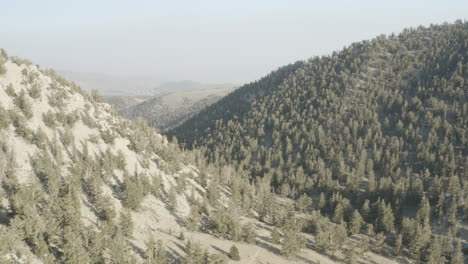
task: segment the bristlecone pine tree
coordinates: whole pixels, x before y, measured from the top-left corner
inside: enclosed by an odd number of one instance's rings
[[[239,261],[240,260],[240,256],[238,248],[234,245],[232,245],[229,252],[229,258],[230,258],[235,261]]]

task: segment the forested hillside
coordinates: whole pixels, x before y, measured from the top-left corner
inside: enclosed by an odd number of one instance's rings
[[[217,89],[212,89],[185,91],[178,91],[152,97],[148,98],[142,102],[120,109],[119,109],[124,102],[121,100],[117,101],[118,97],[109,98],[108,102],[115,106],[121,115],[129,119],[133,119],[142,118],[146,120],[150,126],[162,132],[175,127],[187,120],[208,106],[216,102],[221,98],[234,90],[234,88],[221,88]]]
[[[210,161],[220,165],[232,164],[249,172],[252,182],[261,179],[270,183],[276,194],[296,200],[300,209],[306,212],[316,209],[336,223],[351,229],[358,223],[353,232],[359,232],[364,225],[370,233],[376,231],[396,246],[406,245],[414,258],[434,263],[443,263],[429,252],[445,251],[457,239],[468,239],[467,230],[462,228],[468,216],[468,22],[457,21],[453,24],[434,25],[403,30],[400,34],[388,36],[381,35],[372,40],[355,43],[329,56],[317,57],[275,71],[261,80],[244,86],[168,133],[188,149],[200,149]]]
[[[151,98],[151,96],[105,96],[104,94],[104,101],[109,104],[113,106],[117,112],[119,112],[125,109],[129,108],[145,101]]]
[[[229,166],[218,167],[207,163],[199,151],[181,151],[177,145],[170,143],[142,120],[130,121],[117,116],[112,107],[102,102],[102,97],[95,92],[88,94],[75,84],[64,79],[51,70],[44,70],[28,61],[7,55],[6,51],[0,51],[0,263],[146,263],[150,264],[187,263],[195,264],[252,263],[267,261],[271,263],[304,263],[317,262],[331,264],[348,258],[369,264],[377,262],[394,263],[409,258],[405,256],[382,256],[380,252],[389,250],[380,237],[378,246],[370,245],[374,238],[358,234],[348,237],[346,229],[331,222],[317,212],[306,215],[308,201],[302,201],[303,206],[295,208],[293,200],[276,197],[271,191],[269,180],[251,182],[249,172]]]
[[[184,263],[227,263],[228,256],[215,250],[212,245],[228,250],[235,243],[241,243],[247,235],[251,244],[256,231],[245,217],[236,221],[236,225],[239,229],[239,238],[234,242],[222,242],[215,231],[219,222],[215,216],[218,200],[229,203],[231,195],[219,181],[214,169],[206,167],[196,153],[184,153],[141,121],[128,121],[116,115],[111,106],[103,103],[100,95],[94,92],[90,94],[84,92],[75,84],[64,79],[51,70],[43,70],[29,61],[10,56],[1,49],[0,65],[0,263]],[[247,188],[251,188],[247,179],[237,178],[236,183]],[[245,257],[247,247],[240,244],[238,254]],[[253,208],[251,203],[245,210]]]

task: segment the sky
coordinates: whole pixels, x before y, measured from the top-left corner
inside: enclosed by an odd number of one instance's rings
[[[191,80],[208,83],[230,83],[241,84],[255,80],[284,65],[315,56],[327,55],[352,43],[384,34],[398,33],[405,27],[425,26],[468,18],[468,1],[396,0],[388,1],[362,0],[336,1],[292,0],[246,1],[242,0],[230,1],[221,0],[211,1],[154,1],[86,0],[74,1],[52,0],[24,0],[18,1],[0,0],[0,47],[5,49],[9,54],[29,59],[39,65],[62,71],[102,73],[121,76],[150,76],[161,81]]]

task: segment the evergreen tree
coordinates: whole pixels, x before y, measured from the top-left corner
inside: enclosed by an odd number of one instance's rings
[[[452,256],[450,260],[450,264],[463,264],[464,262],[464,258],[462,250],[462,243],[459,239],[457,242],[457,245],[453,252]]]
[[[304,194],[299,197],[299,198],[296,202],[296,209],[300,212],[304,213],[312,204],[312,200],[308,195]]]
[[[273,243],[278,244],[281,242],[281,234],[279,230],[277,229],[279,228],[274,227],[271,233],[271,238]]]
[[[351,220],[351,222],[349,226],[349,230],[351,234],[357,234],[359,233],[361,228],[364,223],[364,221],[361,216],[357,210],[356,209],[353,213]]]
[[[177,195],[176,191],[174,187],[171,187],[168,194],[168,205],[171,210],[176,210],[177,208]]]
[[[403,235],[400,233],[399,233],[396,238],[394,248],[394,253],[397,257],[400,253],[400,251],[402,247],[403,243]]]
[[[386,238],[384,234],[383,236],[383,233],[378,233],[376,236],[375,241],[374,248],[377,253],[380,254],[382,253],[382,251],[385,241]]]
[[[240,259],[239,251],[237,247],[234,245],[232,245],[229,252],[229,258],[230,258],[235,261],[239,261]]]
[[[281,253],[285,256],[290,257],[295,255],[300,252],[301,248],[305,247],[306,242],[304,237],[300,233],[300,226],[297,222],[297,219],[289,219],[283,229],[283,239],[281,245]]]
[[[120,219],[119,226],[121,230],[123,235],[126,236],[131,237],[133,233],[133,228],[134,226],[131,213],[129,210],[125,210],[120,213]]]
[[[178,237],[178,239],[184,241],[185,240],[185,236],[183,232],[181,231]]]
[[[151,264],[167,264],[168,260],[164,248],[163,244],[161,240],[158,240],[157,243],[154,241],[154,237],[151,235],[149,240],[147,244],[147,252],[146,250],[147,259],[146,263]]]
[[[430,264],[437,264],[444,263],[445,261],[445,257],[442,256],[442,247],[440,238],[436,237],[432,242],[428,251],[427,263]]]

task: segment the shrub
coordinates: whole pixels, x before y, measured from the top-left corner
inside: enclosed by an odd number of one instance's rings
[[[9,127],[11,123],[8,113],[0,104],[0,129],[4,129]]]
[[[8,55],[6,51],[2,48],[1,50],[0,48],[0,56],[4,59],[8,59]]]
[[[114,133],[113,134],[111,130],[108,130],[101,132],[101,137],[106,144],[114,144],[115,139],[116,137]]]
[[[133,228],[134,226],[132,218],[131,213],[129,210],[125,210],[120,213],[120,218],[119,225],[123,235],[129,237],[131,237],[133,233]]]
[[[117,154],[115,162],[116,162],[116,168],[120,170],[124,170],[126,166],[126,161],[124,153],[120,150],[119,150]]]
[[[94,102],[101,103],[104,101],[103,97],[99,93],[97,90],[92,90],[90,96],[90,100]]]
[[[61,138],[62,136],[62,141],[65,146],[67,146],[71,145],[74,141],[74,136],[71,130],[69,129],[67,129],[62,133]]]
[[[91,134],[89,137],[88,141],[95,144],[99,144],[99,136],[95,134]]]
[[[183,232],[181,231],[178,237],[179,240],[184,241],[185,240],[185,236]]]
[[[66,114],[64,119],[62,123],[67,126],[71,127],[79,120],[79,116],[77,111],[76,110],[68,114]]]
[[[24,116],[28,119],[32,118],[33,114],[31,105],[29,101],[26,97],[25,91],[23,89],[20,93],[14,100],[15,105],[23,112]]]
[[[29,90],[29,95],[34,99],[39,99],[41,95],[41,87],[37,84],[33,84],[31,88]]]
[[[15,89],[14,89],[12,84],[11,83],[7,85],[6,91],[7,95],[9,95],[11,97],[15,97],[16,95]]]
[[[64,90],[59,90],[59,91],[49,96],[49,103],[52,107],[56,107],[61,109],[65,107],[65,99],[67,99],[66,91]]]
[[[42,119],[46,126],[52,129],[56,127],[56,116],[50,109],[48,112],[44,113],[43,112]]]
[[[34,133],[33,138],[33,143],[40,149],[45,149],[47,140],[47,136],[42,129],[38,128],[36,132]]]
[[[15,133],[19,136],[20,136],[29,141],[32,142],[34,133],[29,127],[27,127],[25,118],[21,115],[19,114],[18,110],[13,109],[9,111],[10,117],[14,126],[15,126]]]
[[[0,76],[5,74],[7,70],[4,64],[5,63],[4,59],[0,57]]]
[[[82,114],[82,120],[84,124],[90,128],[96,128],[97,126],[96,122],[93,119],[89,114],[87,111],[86,114]]]

